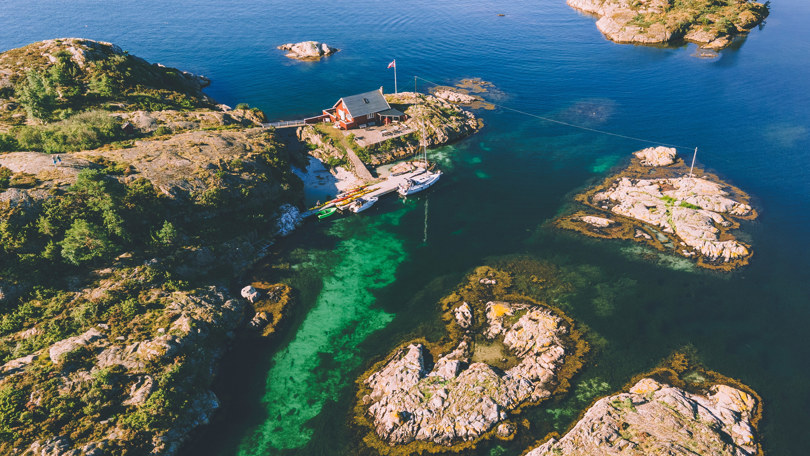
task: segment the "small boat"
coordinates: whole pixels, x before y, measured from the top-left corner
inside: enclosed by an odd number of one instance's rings
[[[378,201],[378,197],[370,197],[366,198],[359,198],[350,205],[348,207],[352,212],[357,213],[361,212],[369,208]]]
[[[328,217],[334,214],[337,210],[337,208],[333,206],[333,207],[326,208],[319,211],[317,215],[319,219],[323,219]]]
[[[402,196],[406,196],[425,190],[437,182],[442,175],[442,171],[431,172],[433,171],[425,171],[425,172],[407,179],[404,183],[400,184],[398,188],[398,193]]]

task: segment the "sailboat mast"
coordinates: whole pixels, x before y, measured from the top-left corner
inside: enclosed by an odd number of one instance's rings
[[[426,169],[427,169],[426,147],[426,143],[427,143],[426,139],[426,135],[424,125],[423,123],[420,123],[421,128],[422,132],[422,139],[423,153],[423,157]]]

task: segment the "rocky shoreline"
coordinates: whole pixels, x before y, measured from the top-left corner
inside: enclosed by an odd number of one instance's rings
[[[739,227],[739,220],[750,220],[757,217],[757,212],[748,203],[751,198],[739,189],[696,167],[693,176],[689,176],[689,169],[673,148],[657,147],[636,152],[627,168],[574,198],[586,208],[554,220],[554,225],[560,228],[577,231],[592,237],[635,240],[695,260],[699,266],[712,269],[730,270],[747,264],[753,253],[751,246],[734,238],[730,232]]]
[[[384,361],[374,366],[359,381],[358,421],[374,429],[365,440],[391,454],[408,454],[419,451],[443,452],[474,446],[477,441],[493,435],[505,439],[511,438],[518,429],[511,420],[525,407],[537,404],[566,389],[570,377],[578,370],[587,347],[569,319],[556,310],[527,297],[507,293],[509,278],[507,273],[489,268],[478,268],[457,291],[442,301],[449,333],[454,341],[440,346],[424,341],[410,342],[398,349]],[[509,301],[497,300],[508,295]]]
[[[642,378],[626,392],[600,399],[590,407],[573,428],[560,438],[552,438],[524,455],[527,456],[598,454],[614,453],[627,455],[671,454],[676,455],[699,454],[718,454],[738,456],[751,456],[758,454],[759,448],[755,438],[754,421],[759,404],[755,397],[746,392],[724,384],[712,385],[707,392],[695,394],[650,378]]]
[[[0,263],[0,303],[6,309],[0,319],[0,393],[6,406],[0,413],[0,452],[11,454],[47,454],[55,456],[145,454],[175,455],[192,429],[206,423],[220,404],[211,387],[220,360],[237,334],[272,337],[293,301],[293,291],[285,285],[254,281],[241,299],[221,283],[236,279],[264,256],[274,237],[286,235],[301,222],[297,206],[303,199],[303,185],[290,168],[307,164],[304,152],[290,149],[271,131],[261,128],[262,112],[243,106],[233,109],[215,104],[199,91],[207,80],[133,57],[111,44],[79,39],[44,41],[0,54],[2,84],[25,84],[25,70],[48,75],[69,68],[79,96],[56,104],[98,111],[92,116],[77,114],[66,137],[93,121],[109,130],[106,140],[54,154],[15,141],[20,128],[35,133],[51,125],[19,121],[29,115],[20,108],[0,118],[3,146],[15,151],[0,154],[0,198],[0,219],[10,235],[26,240],[15,246],[3,241]],[[100,68],[113,68],[122,62],[135,68],[143,81],[128,75],[113,75],[126,83],[127,91],[87,94]],[[65,254],[70,225],[84,227],[79,248],[90,247],[69,264]],[[30,229],[37,218],[51,223],[45,233]]]
[[[762,399],[749,387],[735,380],[699,366],[686,353],[676,352],[659,367],[632,380],[621,392],[596,400],[563,435],[553,433],[527,451],[524,456],[600,454],[644,455],[655,454],[685,455],[702,454],[718,454],[738,456],[761,456],[763,451],[757,436],[757,428],[762,416]]]
[[[568,5],[578,10],[598,16],[597,27],[607,38],[617,43],[650,45],[677,44],[685,41],[696,43],[703,48],[717,50],[724,48],[730,45],[734,37],[746,33],[761,23],[768,14],[768,6],[759,3],[747,1],[738,2],[725,0],[718,2],[699,1],[686,4],[674,3],[664,0],[645,0],[632,2],[625,0],[567,0]]]

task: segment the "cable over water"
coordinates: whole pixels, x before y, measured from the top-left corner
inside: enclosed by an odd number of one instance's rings
[[[685,146],[666,143],[635,137],[613,132],[588,127],[558,120],[523,111],[513,108],[488,101],[485,102],[499,108],[517,113],[549,122],[600,134],[626,139],[652,144],[671,147],[678,149],[693,150],[695,146]],[[413,77],[417,79],[438,86],[443,85],[416,75]]]

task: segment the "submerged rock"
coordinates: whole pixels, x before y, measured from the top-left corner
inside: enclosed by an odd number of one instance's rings
[[[601,399],[594,404],[571,430],[558,440],[553,438],[529,452],[525,456],[604,454],[640,455],[661,454],[678,455],[711,454],[742,456],[757,454],[758,448],[753,425],[758,405],[755,398],[742,390],[725,385],[715,385],[703,394],[695,394],[645,377],[626,392]]]

